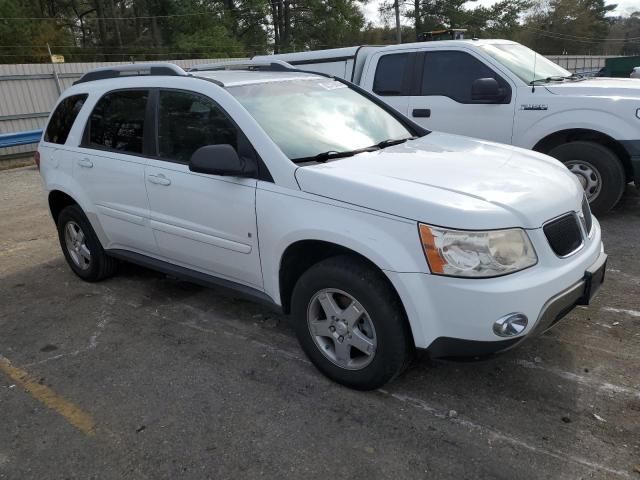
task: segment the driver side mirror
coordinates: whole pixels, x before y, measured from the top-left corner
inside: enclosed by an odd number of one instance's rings
[[[504,89],[500,87],[496,79],[494,78],[481,78],[475,80],[472,84],[471,98],[473,102],[478,103],[490,104],[503,103],[506,97]]]
[[[208,174],[224,176],[247,177],[254,177],[257,173],[256,165],[249,158],[241,158],[234,147],[228,144],[217,144],[204,146],[196,150],[192,155],[189,164],[189,170],[194,172]]]

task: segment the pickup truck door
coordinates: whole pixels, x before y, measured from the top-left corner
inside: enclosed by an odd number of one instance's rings
[[[489,140],[507,144],[511,144],[515,109],[516,88],[503,76],[470,51],[431,48],[418,52],[414,70],[412,93],[408,101],[407,115],[425,128]],[[472,86],[475,80],[494,77],[505,97],[500,100],[482,103],[472,98]]]
[[[206,273],[231,281],[261,289],[263,284],[258,247],[255,204],[257,179],[229,177],[191,172],[187,164],[193,152],[204,145],[231,144],[237,148],[241,133],[224,112],[212,99],[196,93],[177,90],[159,90],[158,94],[157,123],[157,155],[148,161],[145,171],[146,186],[150,207],[150,223],[158,245],[158,251],[163,260]]]

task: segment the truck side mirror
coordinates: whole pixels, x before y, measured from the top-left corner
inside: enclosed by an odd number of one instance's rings
[[[490,104],[501,103],[505,100],[506,96],[504,89],[500,87],[496,79],[494,78],[478,78],[472,84],[472,88],[471,97],[473,102],[476,103]]]

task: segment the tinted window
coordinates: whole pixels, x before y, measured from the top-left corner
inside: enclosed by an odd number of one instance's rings
[[[148,91],[142,90],[133,90],[129,91],[118,91],[109,93],[102,97],[96,105],[89,119],[89,140],[91,145],[130,153],[139,154],[143,152],[143,139]]]
[[[471,103],[471,91],[474,80],[481,78],[495,78],[503,88],[507,87],[504,81],[492,70],[484,64],[469,54],[457,51],[426,52],[422,82],[421,94],[427,96],[446,96],[460,103]]]
[[[373,91],[379,95],[401,95],[404,75],[408,60],[409,54],[394,54],[384,55],[379,59],[374,80]]]
[[[80,94],[67,97],[59,103],[52,116],[47,127],[44,137],[44,141],[60,144],[64,144],[66,141],[73,124],[88,95],[86,94]]]
[[[166,91],[160,91],[160,98],[158,128],[158,153],[160,157],[187,163],[190,160],[192,153],[202,146],[220,144],[229,144],[237,148],[237,130],[232,123],[214,102],[203,96],[186,92]]]

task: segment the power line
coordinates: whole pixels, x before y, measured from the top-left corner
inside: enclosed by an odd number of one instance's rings
[[[142,20],[190,17],[205,15],[219,15],[225,12],[231,12],[236,13],[249,12],[259,14],[267,13],[263,10],[248,8],[236,8],[232,10],[206,11],[180,14],[148,15],[124,17],[87,17],[82,19],[83,22],[90,21],[119,21]],[[55,21],[76,22],[80,20],[80,17],[0,17],[1,20],[36,21]],[[290,6],[288,11],[313,11],[308,7],[298,7]]]
[[[546,34],[552,34],[563,37],[569,37],[566,39],[579,39],[588,40],[596,42],[617,41],[621,41],[640,40],[640,37],[618,38],[606,38],[588,37],[565,34],[558,32],[549,32],[549,31],[532,27],[521,25],[520,28],[521,28]]]

